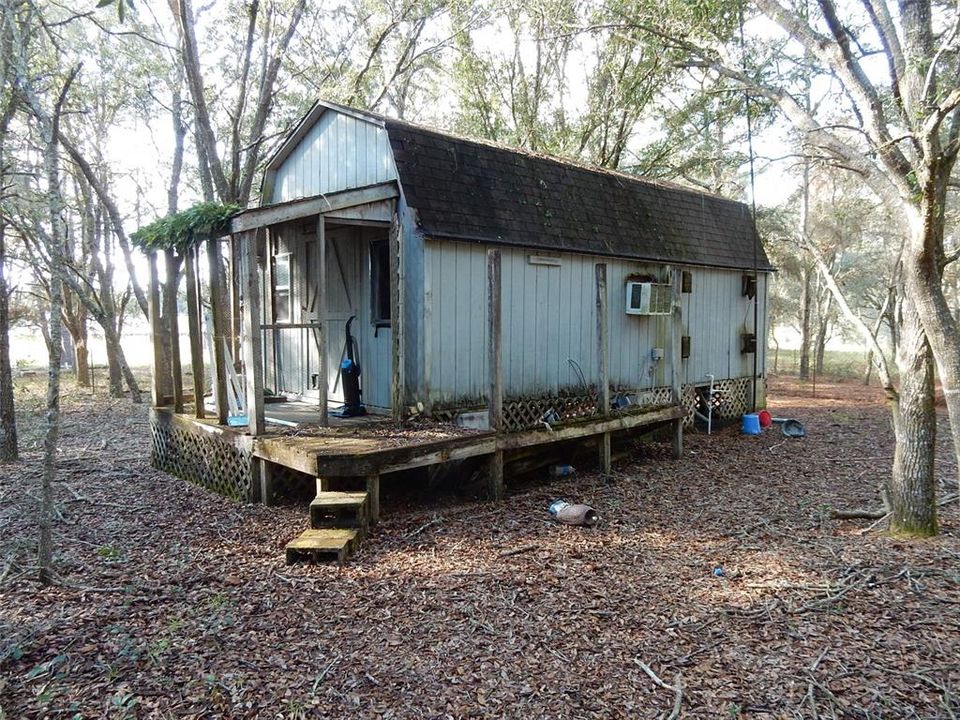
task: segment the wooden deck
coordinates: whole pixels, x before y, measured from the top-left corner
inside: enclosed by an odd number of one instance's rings
[[[291,419],[309,420],[307,408],[280,409],[289,424],[268,426],[265,434],[250,436],[244,427],[225,427],[212,418],[200,419],[165,408],[153,408],[151,418],[154,435],[154,463],[159,467],[239,500],[271,502],[277,488],[279,466],[316,478],[317,494],[310,509],[310,529],[285,546],[288,563],[301,559],[345,561],[379,517],[381,475],[485,455],[490,464],[489,487],[492,498],[503,498],[503,458],[533,447],[595,437],[601,450],[598,458],[603,472],[609,472],[611,434],[624,431],[652,429],[670,424],[676,429],[674,452],[680,452],[680,421],[688,412],[680,405],[643,408],[631,407],[627,412],[577,419],[549,428],[513,433],[469,430],[433,421],[410,422],[401,428],[394,421],[375,416],[334,421],[326,428]],[[333,493],[330,481],[333,477],[365,480],[365,490]]]
[[[469,431],[451,427],[445,437],[442,430],[395,429],[393,423],[371,423],[345,428],[318,429],[309,434],[271,434],[255,438],[254,455],[258,458],[319,477],[364,476],[374,474],[385,474],[473,457],[572,440],[632,429],[657,426],[682,418],[687,411],[679,406],[663,406],[652,409],[637,410],[604,418],[598,417],[569,422],[550,430],[545,429],[499,435],[489,431]]]

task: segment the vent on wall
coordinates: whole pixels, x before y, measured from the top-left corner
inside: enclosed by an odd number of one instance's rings
[[[626,302],[625,313],[632,315],[669,315],[672,311],[672,290],[669,284],[646,282],[626,282]]]
[[[681,274],[681,292],[687,294],[692,293],[692,281],[693,279],[692,272],[687,270],[683,270]]]
[[[681,337],[681,358],[686,359],[690,357],[691,349],[691,336],[685,335]]]

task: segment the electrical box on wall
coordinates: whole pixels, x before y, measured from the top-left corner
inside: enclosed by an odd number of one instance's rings
[[[742,295],[752,299],[756,296],[757,284],[756,277],[749,275],[742,275],[741,292]]]
[[[756,335],[752,333],[743,333],[741,336],[741,354],[751,354],[756,353]]]
[[[663,348],[658,348],[656,347],[651,349],[650,356],[652,361],[657,362],[663,360],[665,354]]]
[[[692,281],[693,279],[691,271],[685,270],[681,274],[681,292],[685,294],[692,293]]]
[[[687,335],[681,337],[681,359],[686,359],[690,357],[691,349],[691,337]]]

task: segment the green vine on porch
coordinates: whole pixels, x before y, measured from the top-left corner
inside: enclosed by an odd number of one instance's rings
[[[172,248],[182,250],[209,239],[229,234],[229,224],[231,217],[241,210],[240,206],[233,204],[224,204],[212,202],[202,202],[178,213],[160,218],[140,228],[130,236],[134,245],[148,252]]]

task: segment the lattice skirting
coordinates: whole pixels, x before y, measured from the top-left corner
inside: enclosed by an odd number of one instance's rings
[[[165,411],[153,409],[151,413],[151,424],[152,442],[151,459],[154,467],[222,495],[244,502],[255,501],[252,477],[252,444],[246,436],[220,430]]]
[[[504,398],[503,417],[505,432],[513,432],[542,427],[542,421],[551,415],[556,423],[577,418],[589,417],[597,414],[597,395],[594,386],[565,394]],[[720,419],[737,418],[749,409],[752,388],[750,377],[717,380],[714,384],[713,407],[713,417]],[[611,387],[611,398],[626,394],[634,404],[651,407],[670,405],[673,393],[668,385],[640,390],[624,387]],[[681,401],[687,412],[684,422],[685,427],[693,427],[698,401],[698,388],[703,388],[699,396],[706,396],[709,386],[688,384],[682,387]],[[470,410],[485,410],[485,406],[465,408],[446,407],[433,409],[432,416],[436,420],[453,422],[458,412]],[[760,389],[760,396],[765,398],[765,393]]]

